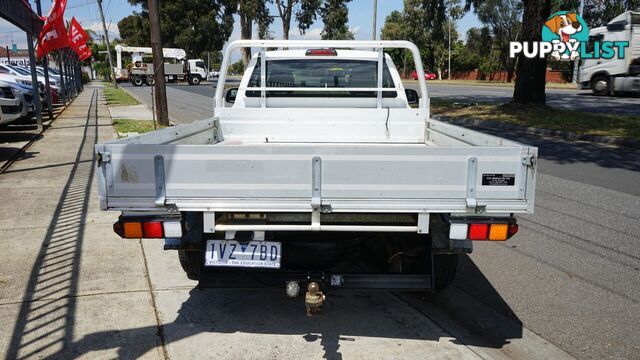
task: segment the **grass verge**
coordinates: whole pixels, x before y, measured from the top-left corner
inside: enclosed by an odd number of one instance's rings
[[[117,88],[117,89],[112,86],[105,86],[103,89],[107,103],[107,105],[112,106],[119,106],[138,105],[141,103],[138,101],[121,88]]]
[[[152,131],[154,131],[154,125],[152,120],[144,120],[122,119],[113,119],[112,123],[120,138],[120,134],[130,133],[134,132],[140,134]]]
[[[527,106],[507,104],[464,104],[451,101],[436,99],[431,99],[432,113],[453,118],[469,118],[483,120],[501,121],[518,125],[554,130],[568,131],[578,134],[582,134],[628,138],[640,140],[640,118],[634,116],[605,113],[583,112],[572,110],[565,110],[536,105]]]

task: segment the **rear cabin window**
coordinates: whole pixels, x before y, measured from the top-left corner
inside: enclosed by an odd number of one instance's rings
[[[351,60],[299,59],[291,60],[275,60],[266,62],[266,77],[267,87],[308,88],[377,88],[377,61]],[[376,91],[359,91],[355,90],[345,91],[273,91],[267,91],[267,96],[274,97],[376,97]],[[248,87],[261,87],[260,77],[261,69],[260,59],[259,58],[250,78]],[[384,88],[394,88],[395,86],[388,69],[384,65],[382,82]],[[397,97],[396,91],[383,91],[383,98],[393,98]],[[251,90],[246,92],[247,97],[260,97],[260,91]]]

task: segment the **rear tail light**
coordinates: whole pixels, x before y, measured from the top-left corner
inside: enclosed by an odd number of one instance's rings
[[[114,232],[123,238],[137,239],[142,238],[178,238],[182,237],[182,231],[181,222],[173,220],[169,221],[154,220],[152,221],[140,221],[138,217],[135,222],[122,218],[114,224],[113,227]]]
[[[164,222],[163,224],[165,237],[170,238],[178,238],[182,236],[181,223],[177,221],[173,221],[171,222]]]
[[[143,225],[143,230],[144,236],[142,237],[149,238],[162,238],[163,236],[163,227],[161,222],[144,222]]]
[[[514,219],[505,219],[504,222],[494,219],[485,220],[477,219],[470,219],[466,220],[456,220],[456,222],[450,222],[449,239],[454,240],[467,240],[482,241],[486,240],[495,241],[503,241],[509,239],[518,232],[518,225],[516,224]]]
[[[327,49],[308,49],[305,54],[307,56],[337,56],[337,53],[335,49],[329,48]]]
[[[471,240],[486,240],[487,238],[489,225],[487,224],[471,224],[469,227],[469,233],[468,238]]]
[[[500,241],[506,240],[508,236],[508,224],[491,224],[490,229],[489,236],[489,240]]]
[[[468,224],[464,223],[452,223],[450,229],[450,239],[457,240],[465,240],[467,239],[468,231]]]
[[[138,222],[126,222],[123,224],[124,228],[124,237],[127,238],[142,238],[143,234],[142,223]]]

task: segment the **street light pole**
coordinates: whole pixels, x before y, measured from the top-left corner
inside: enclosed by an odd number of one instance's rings
[[[117,82],[113,65],[112,55],[110,49],[110,43],[105,21],[102,5],[102,0],[97,0],[97,2],[100,14],[103,29],[106,41],[106,46],[111,75],[114,87],[117,88]]]
[[[374,40],[375,41],[377,37],[377,0],[373,0],[373,8],[372,27],[372,40]]]
[[[577,57],[574,61],[574,66],[572,79],[572,83],[576,84],[578,79],[579,61]],[[579,14],[581,18],[583,15],[584,4],[584,0],[580,0],[579,9]]]

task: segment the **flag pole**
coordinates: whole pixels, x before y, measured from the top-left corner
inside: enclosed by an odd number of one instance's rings
[[[45,97],[47,102],[48,114],[49,119],[51,120],[53,119],[52,104],[51,89],[50,84],[48,64],[48,55],[45,55],[42,61],[44,73],[45,81]],[[37,11],[38,16],[42,16],[41,0],[35,0]]]

